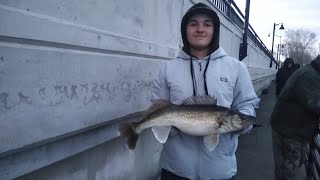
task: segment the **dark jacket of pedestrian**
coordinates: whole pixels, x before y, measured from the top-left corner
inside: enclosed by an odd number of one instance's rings
[[[284,136],[301,141],[307,142],[306,141],[310,142],[312,139],[317,128],[319,123],[320,105],[320,55],[309,64],[301,67],[290,77],[279,96],[271,117],[271,123],[272,129]]]
[[[284,86],[286,82],[296,69],[294,65],[294,62],[292,58],[286,58],[284,62],[284,64],[278,71],[276,75],[276,95],[279,95]]]

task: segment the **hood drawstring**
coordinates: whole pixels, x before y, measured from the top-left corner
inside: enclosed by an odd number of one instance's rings
[[[197,85],[195,76],[193,63],[192,60],[193,59],[191,55],[190,58],[190,68],[191,76],[193,83],[193,96],[196,96],[197,94]],[[206,80],[206,74],[208,66],[209,66],[211,54],[208,57],[206,66],[204,72],[203,76],[204,82],[205,95],[209,95],[208,92],[208,90]]]
[[[207,83],[206,78],[206,74],[208,66],[209,66],[211,54],[210,54],[208,58],[208,62],[207,62],[203,76],[204,80],[204,86],[206,95],[209,95],[208,92],[207,84],[206,81]]]
[[[191,76],[193,84],[193,96],[196,96],[196,90],[197,92],[196,87],[197,89],[196,82],[194,73],[194,69],[192,60],[192,56],[190,56],[190,66]]]

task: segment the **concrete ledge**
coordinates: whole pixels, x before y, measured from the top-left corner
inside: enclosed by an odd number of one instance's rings
[[[137,113],[132,114],[110,121],[68,134],[34,144],[32,144],[17,150],[15,152],[5,153],[1,153],[0,166],[0,179],[12,179],[49,165],[53,163],[74,155],[108,141],[115,138],[119,136],[118,133],[117,128],[119,124],[128,121],[137,121],[141,113],[137,111]]]

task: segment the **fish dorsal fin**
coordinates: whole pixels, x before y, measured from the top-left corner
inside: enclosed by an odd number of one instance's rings
[[[206,95],[202,95],[200,96],[193,96],[189,97],[183,101],[182,102],[183,105],[215,105],[217,104],[217,100],[214,96]]]
[[[143,113],[143,117],[145,117],[158,110],[169,106],[171,104],[168,101],[160,99],[156,100],[155,100],[151,106],[146,110]]]

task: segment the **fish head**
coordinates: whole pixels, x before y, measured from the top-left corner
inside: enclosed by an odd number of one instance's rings
[[[230,132],[240,130],[256,123],[256,118],[253,116],[247,115],[237,112],[236,112],[233,111],[222,114],[220,117],[220,128],[219,128],[221,132]]]
[[[242,123],[242,127],[244,127],[244,128],[252,125],[256,123],[256,117],[249,115],[242,114],[238,114],[242,122],[240,123]]]

